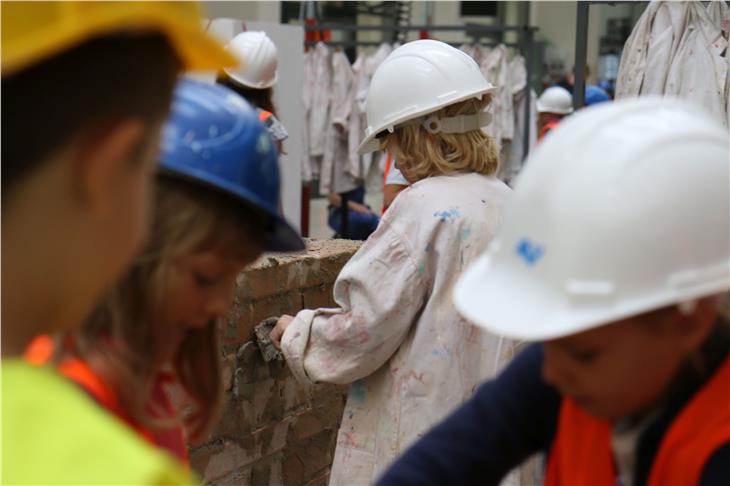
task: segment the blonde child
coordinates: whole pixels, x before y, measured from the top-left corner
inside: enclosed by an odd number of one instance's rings
[[[504,225],[488,251],[465,273],[455,290],[456,307],[471,320],[495,333],[543,343],[529,347],[494,381],[481,386],[472,399],[413,446],[377,484],[384,485],[497,484],[502,476],[534,452],[548,450],[545,485],[718,485],[730,482],[730,323],[718,313],[717,296],[730,288],[730,146],[727,131],[693,107],[664,99],[622,101],[583,110],[562,123],[532,155],[519,179]]]
[[[150,187],[160,128],[166,117],[176,78],[183,69],[218,69],[233,61],[217,43],[203,34],[196,3],[131,2],[68,2],[2,2],[2,356],[2,484],[178,484],[191,482],[178,465],[145,444],[101,410],[81,390],[50,369],[31,366],[19,359],[32,337],[40,333],[65,331],[78,327],[100,293],[120,275],[145,237]]]
[[[279,179],[276,152],[268,133],[253,109],[230,89],[190,80],[180,81],[174,98],[172,115],[163,133],[159,175],[155,190],[155,208],[151,237],[126,274],[92,313],[80,331],[63,335],[55,352],[58,369],[85,389],[96,401],[152,443],[170,452],[187,465],[187,440],[204,439],[216,419],[222,395],[216,322],[226,315],[232,303],[237,274],[265,250],[300,250],[304,244],[297,234],[278,214]],[[167,396],[168,386],[180,385],[196,408],[184,425]],[[36,362],[49,359],[48,339],[37,340],[27,356]]]
[[[352,384],[338,437],[330,484],[369,484],[406,447],[471,394],[476,384],[496,371],[501,340],[476,328],[459,317],[450,301],[452,286],[461,270],[485,248],[501,219],[502,208],[511,190],[493,176],[498,165],[495,143],[479,129],[490,120],[485,111],[492,89],[470,56],[441,42],[428,40],[409,43],[394,51],[374,75],[367,100],[368,132],[362,151],[377,149],[381,145],[396,157],[401,170],[412,185],[399,195],[376,230],[347,264],[335,283],[334,298],[340,308],[301,311],[295,318],[283,316],[272,333],[274,343],[281,339],[282,350],[293,373],[302,381]]]

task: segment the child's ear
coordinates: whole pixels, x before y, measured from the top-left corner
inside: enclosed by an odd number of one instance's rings
[[[70,184],[73,197],[85,210],[100,214],[107,213],[114,205],[109,198],[115,194],[114,185],[120,182],[125,174],[135,169],[142,170],[143,161],[135,159],[140,157],[141,149],[145,142],[146,126],[141,120],[127,119],[99,128],[92,129],[78,139],[76,154],[71,172]]]
[[[676,312],[681,317],[675,322],[676,330],[688,350],[693,350],[698,348],[710,334],[716,322],[718,312],[717,297],[713,296],[699,299],[691,306],[681,310],[678,305]]]

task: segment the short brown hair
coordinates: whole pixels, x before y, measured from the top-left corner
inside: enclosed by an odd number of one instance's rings
[[[488,175],[494,174],[498,166],[498,149],[495,141],[480,129],[473,130],[468,132],[451,134],[445,133],[430,134],[419,124],[396,127],[393,133],[387,133],[383,136],[385,150],[389,151],[396,159],[399,168],[410,182],[433,176],[472,172]],[[483,96],[481,100],[471,99],[454,104],[438,110],[435,114],[440,117],[475,114],[484,110],[491,100],[490,96]]]
[[[182,65],[162,34],[118,34],[93,39],[52,58],[6,77],[2,76],[2,188],[3,196],[16,185],[17,181],[34,170],[45,160],[85,131],[128,118],[140,118],[151,121],[161,120],[167,113],[177,77]]]

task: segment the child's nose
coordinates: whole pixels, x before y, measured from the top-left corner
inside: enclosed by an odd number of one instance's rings
[[[208,301],[206,310],[212,318],[216,319],[227,315],[234,299],[234,286],[222,286],[213,293]]]
[[[561,385],[565,385],[566,377],[566,370],[560,365],[559,351],[555,349],[555,344],[546,341],[543,345],[543,355],[542,374],[543,378],[546,382],[555,386],[561,389]]]

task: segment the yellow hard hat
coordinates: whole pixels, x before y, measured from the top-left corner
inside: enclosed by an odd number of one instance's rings
[[[166,36],[187,70],[210,70],[237,65],[238,61],[225,51],[217,41],[203,32],[199,5],[195,2],[173,1],[166,2],[146,1],[135,2],[118,1],[108,2],[104,1],[16,2],[3,1],[0,5],[2,16],[2,75],[6,76],[94,37],[117,32],[142,32],[157,31]]]

